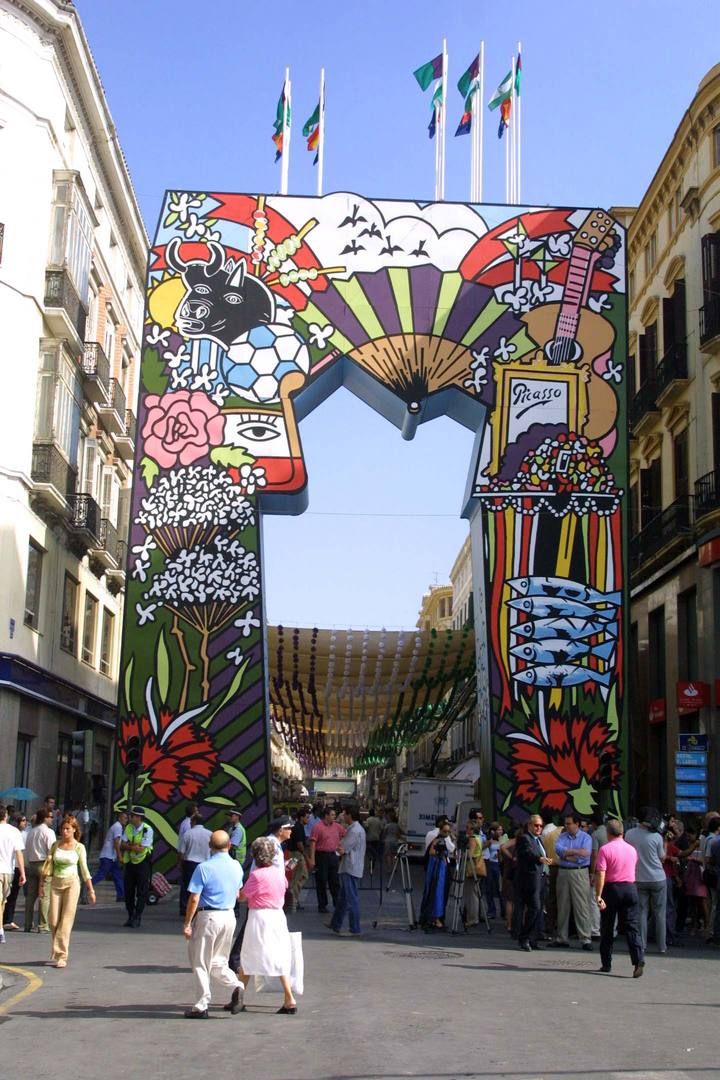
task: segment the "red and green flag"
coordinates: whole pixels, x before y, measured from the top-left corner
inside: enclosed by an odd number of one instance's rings
[[[319,101],[317,106],[305,123],[302,130],[303,135],[307,141],[307,151],[317,153],[313,163],[316,164],[318,160],[317,154],[320,138],[320,114],[321,106]]]
[[[496,109],[506,101],[510,99],[512,95],[512,71],[510,70],[502,80],[498,86],[493,96],[488,104],[488,108],[492,110]]]
[[[512,103],[512,98],[507,96],[500,105],[500,115],[498,131],[498,138],[502,138],[506,130],[510,124],[510,119]]]
[[[443,53],[437,55],[434,59],[422,65],[412,73],[423,91],[425,91],[435,79],[441,79],[443,75]]]

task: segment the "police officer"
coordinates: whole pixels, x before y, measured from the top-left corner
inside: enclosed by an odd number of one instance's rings
[[[230,837],[230,856],[235,859],[242,865],[244,864],[247,852],[247,841],[246,832],[241,822],[242,812],[239,808],[233,807],[228,810],[228,820],[226,826],[226,830]]]
[[[133,806],[130,811],[130,819],[124,830],[120,844],[121,859],[124,865],[124,883],[125,901],[128,917],[123,926],[135,928],[140,926],[142,913],[148,896],[151,874],[151,856],[153,845],[153,829],[145,823],[145,809],[140,806]]]

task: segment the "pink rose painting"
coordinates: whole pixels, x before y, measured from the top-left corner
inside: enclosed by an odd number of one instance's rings
[[[221,445],[223,440],[224,420],[218,407],[201,391],[180,390],[162,395],[148,395],[145,402],[148,411],[142,434],[145,441],[144,448],[145,454],[152,459],[162,468],[169,468],[179,463],[184,466],[191,464],[208,453],[211,447]]]

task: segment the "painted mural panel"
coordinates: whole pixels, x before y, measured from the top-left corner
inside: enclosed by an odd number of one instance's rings
[[[268,731],[260,541],[262,512],[300,512],[305,505],[307,480],[298,421],[341,384],[358,394],[411,438],[418,424],[446,414],[478,433],[465,515],[482,514],[488,649],[478,694],[493,730],[497,807],[517,814],[530,805],[592,809],[602,783],[618,793],[623,768],[623,503],[626,473],[624,247],[622,230],[599,211],[374,201],[343,193],[318,198],[170,191],[166,196],[149,260],[119,735],[118,799],[128,795],[128,747],[141,750],[136,789],[170,856],[186,798],[216,807],[244,804],[251,834],[260,829],[268,813]]]

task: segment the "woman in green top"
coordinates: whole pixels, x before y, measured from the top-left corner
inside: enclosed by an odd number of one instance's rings
[[[66,968],[70,936],[74,922],[80,891],[80,878],[85,882],[90,903],[95,904],[96,898],[87,864],[85,847],[80,841],[81,832],[76,818],[68,814],[61,823],[59,840],[53,845],[44,867],[39,896],[43,897],[48,878],[50,878],[50,899],[48,920],[52,936],[52,954],[50,962],[58,968]]]

